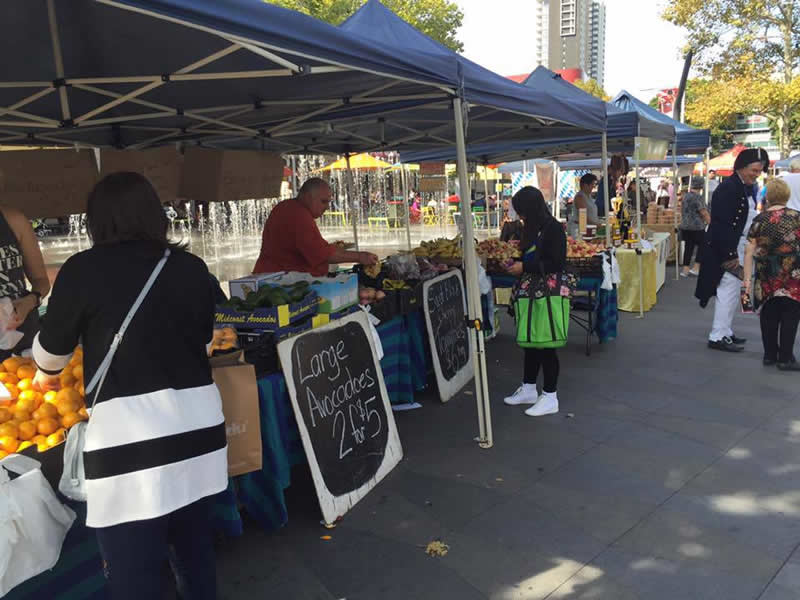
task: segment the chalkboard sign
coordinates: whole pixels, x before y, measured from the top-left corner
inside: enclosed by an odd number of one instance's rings
[[[366,313],[359,311],[329,325],[283,341],[277,347],[299,430],[312,473],[325,523],[332,523],[362,498],[402,460],[402,450]]]
[[[463,281],[460,270],[455,270],[423,283],[423,304],[434,368],[441,400],[445,403],[463,388],[474,375],[470,341],[465,321],[466,307]]]

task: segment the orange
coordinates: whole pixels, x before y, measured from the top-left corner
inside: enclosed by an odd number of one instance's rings
[[[74,385],[75,381],[76,381],[71,372],[65,371],[60,374],[59,377],[62,388],[70,387]]]
[[[59,428],[59,424],[55,417],[46,417],[39,420],[37,426],[38,433],[47,436],[53,434]]]
[[[59,415],[63,416],[70,412],[77,412],[82,404],[82,399],[78,391],[72,388],[64,388],[57,393],[56,405]]]
[[[26,390],[21,393],[18,398],[16,404],[16,408],[19,409],[25,410],[29,412],[35,411],[37,407],[36,405],[35,392],[32,390]]]
[[[16,384],[6,383],[4,383],[4,385],[10,394],[12,399],[15,400],[18,398],[20,390],[17,388]]]
[[[40,406],[33,414],[33,418],[39,420],[48,417],[56,417],[58,413],[56,406],[52,404],[45,403]]]
[[[48,447],[53,447],[59,444],[64,441],[65,437],[65,431],[62,427],[54,433],[48,436],[46,442]]]
[[[21,452],[25,449],[32,446],[33,445],[31,441],[22,441],[19,445],[17,449],[17,452]]]
[[[5,372],[6,373],[0,373],[0,382],[4,383],[15,384],[15,385],[19,382],[19,378],[14,374]]]
[[[85,398],[85,387],[83,382],[81,382],[79,387],[77,389],[82,398]]]
[[[0,459],[4,458],[9,455],[9,453],[3,450],[0,450]]]
[[[55,403],[57,394],[57,390],[50,390],[45,393],[43,397],[45,403]]]
[[[83,406],[79,409],[78,414],[84,419],[88,419],[89,415],[86,406]]]
[[[31,390],[35,390],[32,379],[28,378],[27,379],[23,379],[18,382],[17,386],[20,391]]]
[[[4,423],[8,421],[12,418],[12,413],[10,409],[4,407],[0,407],[0,424]]]
[[[4,436],[16,438],[18,437],[18,427],[16,423],[10,422],[6,422],[0,426],[0,437]]]
[[[18,439],[16,437],[6,436],[0,436],[0,449],[8,453],[16,453],[19,443]]]
[[[10,373],[15,373],[18,369],[24,362],[21,358],[17,357],[11,357],[1,362],[5,370]]]
[[[68,429],[78,422],[84,419],[76,412],[71,412],[61,417],[61,424],[64,428]]]
[[[31,365],[27,364],[19,367],[16,373],[17,376],[20,380],[25,379],[33,379],[36,373],[36,368]]]
[[[83,376],[83,366],[82,364],[78,364],[72,369],[72,373],[73,377],[77,380],[82,380]]]
[[[21,423],[18,428],[19,432],[18,437],[22,440],[29,440],[34,437],[37,433],[37,422],[30,420]]]
[[[31,412],[23,408],[17,407],[13,411],[13,420],[20,422],[27,421],[31,419]]]

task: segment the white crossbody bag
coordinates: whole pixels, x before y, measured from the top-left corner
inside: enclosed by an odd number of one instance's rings
[[[83,453],[85,445],[88,420],[76,424],[69,429],[65,444],[63,473],[59,482],[59,491],[72,500],[85,502],[87,498]],[[128,327],[134,316],[158,277],[170,254],[170,250],[166,249],[163,256],[159,261],[129,311],[120,328],[114,337],[107,353],[96,372],[86,387],[87,396],[96,388],[89,413],[93,410],[98,398],[110,365]]]

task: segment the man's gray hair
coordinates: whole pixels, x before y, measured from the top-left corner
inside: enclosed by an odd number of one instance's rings
[[[301,187],[298,193],[298,199],[307,195],[313,195],[317,192],[326,187],[330,187],[329,183],[323,179],[318,177],[314,177],[306,180]]]
[[[800,172],[800,155],[797,155],[791,159],[789,166],[791,172]]]

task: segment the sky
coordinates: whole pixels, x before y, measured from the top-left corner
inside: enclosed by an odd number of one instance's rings
[[[660,88],[678,87],[683,66],[680,49],[685,42],[685,32],[661,19],[660,12],[664,0],[606,0],[606,65],[605,90],[611,96],[624,89],[647,103]],[[535,68],[532,38],[533,0],[455,0],[464,13],[464,21],[458,37],[464,44],[464,56],[504,76],[530,72]]]

